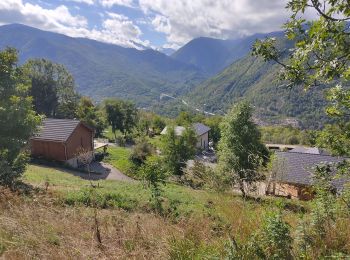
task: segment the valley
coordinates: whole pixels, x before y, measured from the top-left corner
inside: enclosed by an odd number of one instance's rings
[[[150,49],[142,50],[131,49],[81,38],[73,38],[58,34],[40,30],[17,24],[0,27],[0,48],[11,46],[18,49],[21,63],[32,58],[45,58],[65,65],[75,78],[77,89],[80,94],[88,96],[99,102],[108,97],[115,97],[134,101],[138,107],[168,116],[175,116],[180,110],[188,110],[196,113],[203,110],[215,114],[224,114],[228,107],[243,98],[248,100],[257,108],[256,115],[257,121],[263,124],[286,124],[291,120],[297,121],[294,125],[304,128],[310,127],[317,129],[328,122],[324,114],[325,102],[322,89],[313,89],[307,93],[300,89],[289,90],[276,80],[279,69],[278,65],[264,62],[250,55],[251,46],[256,39],[262,39],[269,36],[280,38],[284,36],[282,32],[259,34],[236,40],[220,40],[208,38],[199,38],[193,40],[169,56]],[[162,94],[170,95],[180,99],[160,99]],[[309,118],[317,117],[317,124],[308,122]],[[281,45],[287,46],[291,44],[281,40]]]

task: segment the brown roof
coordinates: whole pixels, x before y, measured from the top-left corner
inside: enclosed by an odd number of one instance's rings
[[[36,133],[37,134],[30,139],[35,140],[43,140],[50,141],[63,142],[67,141],[70,136],[78,126],[79,124],[83,124],[78,120],[62,119],[58,119],[46,118],[45,120],[44,118],[42,125],[39,129],[40,130]],[[86,126],[86,127],[92,131],[93,131],[90,127]]]

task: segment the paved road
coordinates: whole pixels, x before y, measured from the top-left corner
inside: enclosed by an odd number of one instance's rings
[[[108,180],[129,181],[133,181],[135,180],[127,176],[120,171],[109,164],[101,162],[93,162],[90,167],[91,172],[95,172],[96,173],[91,173],[90,176],[86,172],[70,171],[69,172],[84,179],[99,180]]]
[[[108,173],[106,174],[108,174],[106,178],[108,180],[112,180],[129,181],[133,181],[133,179],[127,176],[117,169],[110,165],[106,163],[101,162],[101,165],[105,168]]]

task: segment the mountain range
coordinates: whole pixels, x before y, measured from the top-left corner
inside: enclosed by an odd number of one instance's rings
[[[290,90],[285,88],[277,79],[279,68],[276,64],[264,62],[250,54],[251,46],[257,38],[276,37],[280,45],[286,49],[290,48],[291,43],[284,40],[283,32],[274,32],[266,34],[259,34],[232,40],[224,40],[202,37],[194,39],[176,51],[166,50],[169,55],[151,49],[141,50],[127,48],[83,38],[73,38],[60,34],[49,32],[18,24],[0,26],[0,49],[10,46],[18,49],[21,63],[33,58],[45,58],[65,65],[75,78],[78,91],[83,95],[87,95],[98,101],[102,100],[107,97],[117,97],[132,100],[140,107],[148,108],[160,113],[174,115],[181,109],[195,108],[221,114],[234,103],[243,99],[249,100],[256,108],[256,116],[260,119],[269,123],[285,121],[289,122],[296,120],[301,127],[319,127],[326,119],[322,109],[325,105],[322,88],[316,89],[306,92],[298,88]],[[179,99],[172,99],[159,100],[163,93]]]
[[[252,56],[248,50],[243,56],[224,68],[223,70],[196,86],[190,93],[181,97],[181,100],[169,101],[158,105],[158,112],[165,111],[175,116],[179,111],[190,108],[195,111],[204,111],[214,114],[223,114],[235,103],[244,99],[251,103],[255,108],[255,113],[256,121],[260,124],[266,124],[291,125],[303,128],[320,128],[330,120],[323,111],[327,104],[324,95],[324,86],[314,87],[307,91],[301,87],[287,88],[285,82],[281,82],[278,75],[281,68],[279,65],[273,62],[266,62],[259,58]],[[271,37],[276,37],[279,48],[283,49],[285,54],[285,60],[289,56],[289,51],[293,46],[293,42],[286,40],[282,32],[276,32],[265,35]],[[251,45],[256,36],[252,36],[240,40],[241,42]],[[245,44],[243,48],[248,48]],[[189,58],[189,62],[194,59]]]
[[[171,57],[183,62],[194,65],[207,74],[212,75],[220,72],[235,61],[244,57],[250,52],[252,46],[256,39],[262,39],[268,37],[282,37],[284,32],[271,32],[273,33],[261,34],[255,34],[251,36],[235,39],[224,40],[204,37],[194,39],[172,54]]]
[[[75,78],[78,90],[81,94],[90,96],[98,101],[113,96],[133,100],[140,106],[148,106],[159,99],[160,94],[164,92],[169,94],[178,95],[186,93],[207,77],[201,70],[192,65],[177,60],[157,51],[150,49],[140,51],[132,48],[127,48],[83,38],[73,38],[60,34],[49,32],[18,24],[0,26],[0,49],[10,46],[19,49],[20,63],[32,58],[45,58],[65,65]]]

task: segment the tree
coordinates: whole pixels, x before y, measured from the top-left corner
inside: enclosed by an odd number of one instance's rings
[[[121,102],[120,102],[117,100],[109,100],[105,101],[105,109],[107,117],[107,120],[109,124],[112,128],[112,131],[114,134],[116,140],[116,131],[122,129],[123,127],[123,117],[124,115],[121,108]]]
[[[41,118],[36,115],[32,107],[32,100],[28,94],[30,85],[23,72],[23,68],[17,66],[18,58],[18,54],[16,49],[8,48],[0,53],[0,141],[0,185],[12,186],[15,180],[24,172],[27,160],[25,149],[26,144],[35,131],[37,126],[40,122]]]
[[[325,112],[336,121],[335,125],[326,127],[316,140],[318,145],[329,148],[333,154],[349,156],[350,125],[349,121],[350,111],[350,91],[349,87],[350,73],[350,5],[348,0],[326,0],[322,1],[316,0],[290,0],[286,6],[292,13],[290,21],[285,24],[287,38],[293,41],[294,47],[288,51],[289,59],[285,52],[278,49],[275,38],[256,42],[253,48],[253,54],[263,57],[267,61],[273,60],[282,66],[280,77],[291,88],[297,85],[302,85],[306,89],[320,85],[326,87],[326,98],[330,103]],[[347,233],[334,231],[337,221],[344,222],[343,216],[348,214],[348,200],[343,197],[349,192],[349,186],[345,185],[339,200],[333,193],[333,181],[336,176],[344,172],[349,173],[349,166],[340,164],[336,167],[329,165],[316,165],[314,187],[316,194],[311,211],[311,221],[302,221],[300,244],[302,258],[318,258],[335,256],[340,257],[344,256],[343,252],[334,252],[335,245]],[[319,14],[319,18],[312,21],[307,21],[302,18],[304,14],[311,10]],[[327,240],[327,237],[337,232],[337,239]],[[345,202],[347,209],[343,209],[340,202]],[[339,215],[335,216],[337,210]]]
[[[194,123],[194,118],[193,114],[188,113],[190,112],[185,111],[181,111],[177,117],[175,121],[177,125],[183,126],[187,126],[193,123]]]
[[[183,168],[185,168],[187,161],[193,157],[195,153],[196,149],[196,145],[197,139],[194,130],[190,127],[186,128],[181,135],[177,136],[174,127],[170,126],[167,129],[166,134],[162,137],[161,142],[161,150],[164,160],[165,165],[168,172],[175,175],[183,175]]]
[[[213,143],[214,148],[216,148],[219,141],[221,137],[220,126],[220,124],[222,120],[222,116],[212,116],[205,118],[204,123],[205,124],[210,127],[210,131],[209,138]]]
[[[57,64],[45,59],[37,59],[35,60],[30,60],[26,63],[25,67],[31,82],[30,94],[33,98],[34,107],[38,114],[43,114],[48,117],[61,118],[74,118],[79,97],[75,90],[74,78],[63,65]]]
[[[130,133],[135,126],[137,121],[137,110],[134,104],[130,102],[116,99],[110,99],[106,100],[104,105],[107,116],[107,120],[111,127],[116,139],[116,131],[118,130],[122,132],[125,137],[127,133]]]
[[[164,165],[160,158],[155,156],[148,157],[144,165],[139,170],[140,174],[146,182],[149,188],[150,186],[151,190],[151,201],[152,201],[154,205],[153,206],[155,210],[159,213],[162,213],[163,210],[162,205],[162,195],[163,191],[161,186],[165,184],[165,181],[167,176],[166,171],[163,166]]]
[[[219,142],[218,149],[219,168],[223,173],[228,175],[229,179],[233,184],[238,183],[240,189],[244,198],[246,194],[245,184],[251,184],[259,179],[262,176],[258,172],[259,167],[266,164],[268,157],[268,151],[264,144],[261,141],[261,135],[257,126],[252,120],[252,108],[248,103],[244,102],[238,104],[232,108],[224,118],[220,126],[221,128],[221,138]]]
[[[79,102],[76,113],[77,116],[81,121],[95,129],[95,134],[97,137],[101,136],[104,129],[105,129],[105,125],[104,118],[101,112],[93,103],[93,102],[90,98],[86,97],[82,97]]]
[[[326,96],[330,106],[326,109],[327,114],[338,120],[338,127],[341,129],[338,141],[336,136],[329,141],[325,140],[324,146],[331,146],[336,147],[339,140],[349,140],[350,132],[349,120],[350,112],[350,91],[349,87],[350,73],[350,29],[349,25],[350,17],[350,5],[348,1],[342,0],[337,1],[333,0],[327,0],[323,1],[315,0],[290,0],[286,6],[292,13],[291,18],[285,25],[286,33],[286,37],[294,43],[294,48],[290,50],[279,50],[276,44],[276,39],[272,38],[264,40],[258,40],[253,47],[253,53],[267,61],[273,60],[282,66],[280,78],[287,83],[289,87],[300,85],[304,86],[306,90],[312,87],[321,85],[327,87]],[[307,21],[303,19],[303,15],[310,10],[319,14],[319,18],[312,21]]]
[[[133,103],[129,101],[123,101],[122,104],[122,109],[124,116],[123,124],[123,128],[122,132],[123,132],[125,136],[126,134],[131,133],[132,129],[136,126],[137,118],[137,110],[134,103]]]

